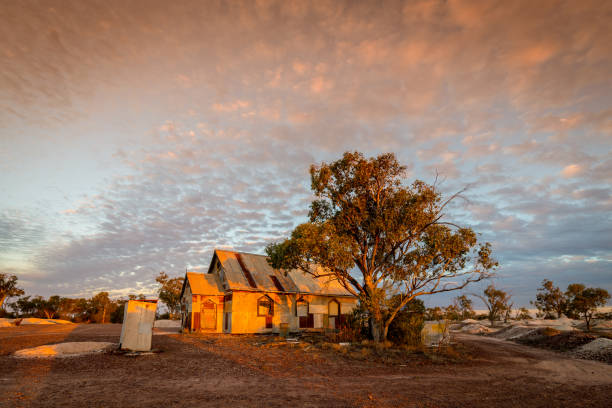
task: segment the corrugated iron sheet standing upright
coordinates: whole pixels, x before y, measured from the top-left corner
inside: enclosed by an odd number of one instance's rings
[[[155,319],[157,305],[157,301],[145,300],[129,300],[125,308],[124,317],[120,340],[120,345],[121,349],[127,349],[135,351],[147,351],[151,349],[152,330]]]

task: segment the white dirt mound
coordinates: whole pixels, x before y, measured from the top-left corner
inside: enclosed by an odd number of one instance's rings
[[[50,319],[32,318],[14,319],[0,318],[0,327],[13,327],[17,326],[16,322],[20,325],[42,325],[65,324],[75,324],[69,321],[60,319]]]
[[[595,329],[612,329],[612,320],[606,320],[596,319],[591,322],[591,327]],[[586,327],[586,323],[584,323],[585,328]]]
[[[12,319],[0,318],[0,328],[5,327],[11,327],[15,325],[13,325],[13,321]]]
[[[462,321],[461,322],[461,323],[468,324],[476,324],[480,323],[480,322],[474,319],[466,319]]]
[[[154,327],[164,328],[167,327],[174,328],[174,327],[178,328],[182,325],[180,320],[175,320],[163,319],[161,320],[156,320],[154,324]]]
[[[564,316],[558,319],[534,319],[526,320],[527,325],[551,326],[568,325],[576,325],[581,323],[583,321],[579,320],[570,319]]]
[[[612,361],[612,340],[601,337],[603,338],[598,338],[574,350],[571,354],[577,357],[604,361],[608,363]]]
[[[104,342],[68,342],[56,344],[48,345],[19,350],[14,353],[15,357],[30,358],[61,357],[68,357],[94,353],[98,352],[102,352],[108,349],[114,345],[114,343]]]
[[[594,340],[578,348],[576,351],[581,352],[593,352],[608,351],[612,351],[612,340],[605,338],[601,337]]]
[[[460,331],[464,333],[473,334],[477,334],[488,333],[492,330],[491,329],[481,324],[477,323],[472,323],[474,324],[467,324],[466,326],[462,327]]]
[[[575,326],[580,325],[580,321],[563,317],[559,319],[534,319],[525,321],[525,326],[548,327],[553,328],[557,330],[564,331],[570,331],[575,330]]]
[[[43,325],[58,324],[74,324],[71,322],[66,320],[58,319],[51,319],[29,318],[24,318],[21,323],[21,325],[39,324]]]
[[[505,340],[513,340],[530,334],[538,330],[538,328],[516,325],[514,326],[510,326],[501,330],[493,335],[494,337]]]

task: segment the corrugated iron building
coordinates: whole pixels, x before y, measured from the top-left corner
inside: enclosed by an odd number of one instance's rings
[[[207,274],[187,272],[181,293],[182,315],[182,326],[192,331],[204,331],[224,333],[266,333],[279,332],[282,324],[292,331],[311,329],[339,328],[347,315],[351,313],[358,300],[336,281],[328,277],[316,278],[299,270],[292,270],[285,273],[274,269],[269,265],[265,256],[231,251],[215,250]]]

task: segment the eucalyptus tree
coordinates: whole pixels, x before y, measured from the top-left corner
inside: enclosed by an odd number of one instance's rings
[[[2,308],[5,300],[11,297],[19,296],[25,293],[22,289],[17,286],[18,279],[16,275],[11,275],[0,273],[0,308]]]
[[[373,158],[366,158],[359,152],[347,152],[337,161],[310,167],[311,187],[316,198],[310,205],[309,222],[297,226],[287,240],[269,245],[266,249],[269,263],[277,269],[299,269],[318,277],[328,276],[336,280],[351,293],[359,298],[369,314],[371,337],[377,341],[385,341],[390,323],[410,301],[421,296],[462,289],[471,283],[489,277],[498,264],[493,258],[490,243],[478,243],[476,233],[470,228],[460,226],[446,220],[445,208],[459,193],[444,199],[437,187],[418,180],[410,184],[406,183],[406,167],[399,164],[392,152]],[[391,297],[400,301],[390,302]]]

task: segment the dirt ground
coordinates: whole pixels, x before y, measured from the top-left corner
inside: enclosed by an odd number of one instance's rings
[[[335,349],[324,350],[306,345],[282,345],[271,343],[263,336],[188,336],[158,331],[153,338],[153,347],[160,349],[161,353],[134,357],[112,354],[101,354],[57,359],[18,359],[9,354],[23,348],[68,341],[99,341],[118,342],[121,325],[60,325],[0,328],[0,407],[148,407],[154,406],[171,407],[440,407],[608,407],[612,390],[612,365],[591,361],[569,359],[558,353],[482,336],[459,335],[455,337],[464,356],[454,361],[410,357],[400,364],[348,357]]]

